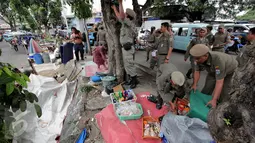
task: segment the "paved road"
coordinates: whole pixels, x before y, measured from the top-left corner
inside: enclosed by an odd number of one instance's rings
[[[187,72],[191,66],[190,67],[190,62],[188,59],[185,63],[184,58],[185,51],[184,53],[184,51],[174,50],[170,58],[169,62],[175,65],[179,70],[180,71],[181,71],[185,76]],[[146,51],[138,51],[136,54],[135,58],[137,62],[138,61],[142,64],[149,67],[149,62],[146,62]],[[198,85],[198,89],[200,90],[202,89],[205,82],[205,78],[207,73],[203,71],[202,73],[201,71],[201,77]]]
[[[19,48],[19,51],[17,52],[12,48],[10,47],[9,43],[7,43],[3,41],[4,42],[0,42],[0,47],[2,51],[2,55],[0,57],[0,61],[3,62],[9,63],[14,66],[18,68],[25,67],[29,66],[27,59],[28,55],[27,57],[25,49],[21,46],[17,47]]]

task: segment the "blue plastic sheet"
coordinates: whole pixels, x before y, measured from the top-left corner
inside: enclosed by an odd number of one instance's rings
[[[77,141],[75,142],[78,143],[84,143],[86,139],[87,133],[85,128],[81,133]]]

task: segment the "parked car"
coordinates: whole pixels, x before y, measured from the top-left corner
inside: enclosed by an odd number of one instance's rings
[[[197,36],[196,30],[201,28],[204,27],[205,27],[209,24],[203,23],[174,23],[173,25],[172,23],[172,28],[174,35],[174,44],[173,48],[181,50],[186,51],[187,47],[191,40]]]

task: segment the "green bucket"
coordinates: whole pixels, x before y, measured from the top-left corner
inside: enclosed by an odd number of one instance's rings
[[[117,78],[113,76],[104,76],[106,77],[101,77],[102,82],[104,87],[109,86],[107,85],[111,85],[111,83]]]
[[[209,101],[212,100],[212,96],[208,95],[206,95],[198,91],[197,90],[194,94],[193,90],[190,95],[190,110],[188,114],[186,115],[193,118],[198,118],[206,122],[207,122],[207,116],[209,112],[210,108],[206,106]]]

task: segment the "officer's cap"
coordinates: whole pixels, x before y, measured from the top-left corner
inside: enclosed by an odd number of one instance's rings
[[[217,27],[219,28],[223,28],[226,27],[222,24],[221,24]]]
[[[126,14],[134,18],[136,18],[136,14],[132,9],[128,8],[126,10]]]
[[[198,31],[205,31],[206,33],[207,29],[208,28],[203,27]]]
[[[171,75],[171,79],[174,84],[181,86],[183,85],[185,81],[185,77],[184,76],[181,72],[177,71],[173,72]]]
[[[209,52],[209,49],[206,45],[202,44],[197,44],[191,48],[190,53],[191,55],[195,57],[199,57],[203,56]]]

